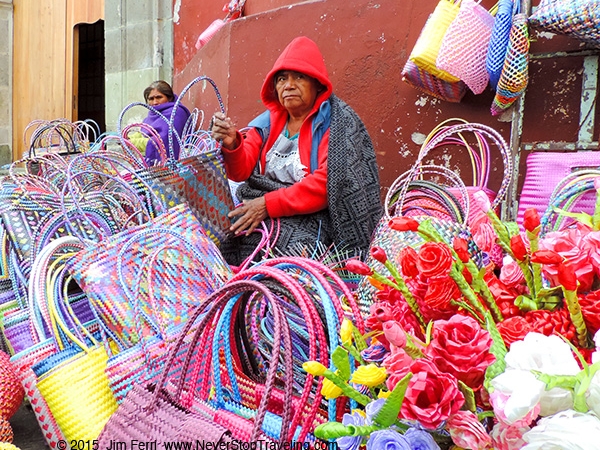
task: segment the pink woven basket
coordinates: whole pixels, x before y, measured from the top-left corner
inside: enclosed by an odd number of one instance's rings
[[[457,77],[465,83],[473,93],[478,94],[482,93],[488,85],[489,75],[486,69],[486,56],[494,22],[494,18],[484,7],[472,0],[462,0],[459,12],[444,36],[436,62],[438,67]]]
[[[556,152],[533,152],[528,155],[526,162],[526,174],[519,200],[519,207],[517,217],[517,223],[522,227],[524,211],[530,208],[535,208],[541,216],[547,209],[549,200],[554,190],[565,178],[583,170],[600,168],[600,151],[583,151],[579,152],[571,152],[567,154]],[[593,213],[595,204],[595,196],[592,191],[581,196],[571,210],[579,212]]]

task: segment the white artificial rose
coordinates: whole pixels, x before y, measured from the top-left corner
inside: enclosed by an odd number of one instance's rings
[[[523,435],[523,439],[528,443],[521,450],[600,450],[600,420],[593,414],[589,413],[587,414],[576,412],[572,410],[567,410],[545,418],[541,419],[537,425]]]
[[[545,384],[539,380],[529,371],[509,369],[491,380],[491,384],[493,388],[490,398],[492,405],[497,416],[502,419],[508,424],[513,424],[524,419],[537,405],[540,401],[545,389]]]
[[[595,363],[600,361],[600,330],[598,330],[595,334],[593,339],[595,344],[596,351],[592,354],[592,363]]]
[[[525,336],[524,340],[513,342],[505,358],[507,368],[538,371],[545,374],[552,375],[575,375],[581,370],[568,344],[559,337],[554,335],[546,336],[539,333],[531,332]]]

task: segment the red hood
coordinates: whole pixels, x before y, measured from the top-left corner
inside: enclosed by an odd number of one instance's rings
[[[318,108],[322,102],[330,96],[332,92],[332,85],[328,75],[323,57],[316,43],[307,37],[301,36],[291,41],[278,58],[270,71],[265,78],[261,91],[261,98],[264,104],[270,110],[279,109],[283,108],[277,97],[274,86],[274,74],[281,70],[291,70],[303,73],[317,79],[322,84],[326,87],[326,90],[319,95],[315,103],[315,107]]]

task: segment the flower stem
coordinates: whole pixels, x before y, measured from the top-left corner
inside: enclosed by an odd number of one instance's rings
[[[339,376],[332,371],[328,369],[324,371],[323,376],[330,380],[333,384],[340,388],[345,396],[348,397],[365,406],[372,401],[372,399],[362,394],[350,386]]]
[[[481,302],[472,288],[466,280],[464,276],[455,263],[452,267],[450,271],[450,276],[456,283],[462,293],[470,305],[473,307],[479,318],[485,317],[485,310]]]
[[[588,333],[586,325],[584,321],[576,291],[563,289],[564,299],[567,305],[571,320],[575,327],[579,345],[583,348],[589,348],[591,347]]]
[[[489,309],[496,323],[497,322],[501,322],[503,318],[502,314],[488,285],[485,282],[480,275],[477,265],[470,259],[465,265],[473,277],[473,285],[482,296],[486,305]]]
[[[412,312],[413,312],[423,330],[426,328],[425,322],[417,303],[414,297],[406,285],[406,284],[396,268],[389,260],[386,260],[385,266],[393,276],[395,283],[390,282],[390,280],[377,273],[373,273],[372,277],[381,282],[395,288],[400,291]]]
[[[533,275],[533,285],[536,293],[531,293],[533,299],[537,302],[537,298],[538,294],[543,288],[541,269],[541,265],[538,263],[530,263]],[[527,236],[529,240],[530,244],[530,249],[531,255],[539,250],[539,226],[537,233],[527,231]]]

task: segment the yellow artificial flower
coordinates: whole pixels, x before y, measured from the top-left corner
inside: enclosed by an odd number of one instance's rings
[[[314,361],[310,361],[303,363],[303,368],[306,372],[311,374],[314,376],[322,376],[325,372],[327,369],[325,366],[318,362]]]
[[[352,343],[353,324],[352,323],[349,319],[345,318],[344,318],[340,327],[340,334],[341,340],[343,344]]]
[[[342,394],[342,389],[336,385],[331,381],[325,377],[322,387],[322,395],[328,400],[334,399],[338,397]]]
[[[388,391],[380,390],[378,394],[378,398],[388,398],[390,396],[391,392],[392,391]]]
[[[385,381],[387,376],[386,370],[382,367],[378,367],[372,363],[365,366],[361,366],[357,368],[355,372],[353,373],[351,381],[354,383],[364,385],[369,387],[373,387],[379,385]]]

